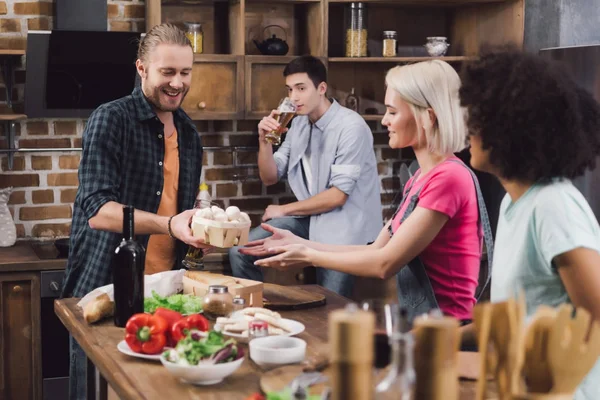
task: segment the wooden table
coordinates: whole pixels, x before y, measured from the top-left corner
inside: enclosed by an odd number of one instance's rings
[[[182,383],[165,369],[160,362],[148,361],[124,355],[117,350],[117,345],[124,337],[124,329],[115,327],[111,319],[95,325],[89,325],[83,319],[82,310],[76,305],[79,299],[72,298],[55,301],[55,312],[66,327],[83,348],[89,359],[96,367],[100,374],[122,400],[155,399],[185,399],[220,400],[224,399],[241,400],[253,393],[259,391],[259,378],[264,371],[247,358],[239,369],[220,384],[209,386],[196,386]],[[330,311],[344,307],[349,300],[317,285],[303,285],[303,289],[323,294],[328,298],[325,306],[312,309],[299,311],[281,312],[283,317],[298,320],[306,326],[306,331],[297,336],[307,341],[307,353],[326,346],[328,330],[327,318]],[[469,400],[474,398],[474,382],[461,381],[461,399]],[[107,392],[101,388],[99,393]]]

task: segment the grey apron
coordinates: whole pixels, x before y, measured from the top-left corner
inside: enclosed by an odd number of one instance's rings
[[[397,273],[398,295],[400,304],[408,310],[408,318],[411,324],[416,316],[426,313],[433,309],[439,308],[426,268],[418,255]],[[493,252],[493,241],[490,222],[478,181],[473,171],[460,160],[448,160],[462,165],[470,172],[476,189],[479,212],[479,222],[482,226],[487,253],[488,265],[486,277],[483,283],[479,282],[476,298],[478,302],[490,281]],[[404,222],[416,207],[422,187],[412,196],[400,222]],[[418,172],[404,194],[399,206],[392,219],[394,219],[406,201],[418,175]],[[390,223],[389,230],[390,238],[393,234]],[[469,323],[470,319],[462,322]]]

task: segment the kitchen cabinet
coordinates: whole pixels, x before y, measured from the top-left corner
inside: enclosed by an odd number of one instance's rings
[[[15,272],[11,273],[0,273],[0,398],[26,400],[41,399],[42,383],[41,340],[40,285],[39,273],[31,272]]]
[[[328,68],[329,82],[329,95],[344,104],[347,96],[354,90],[359,99],[359,111],[366,120],[380,120],[384,111],[384,74],[395,65],[434,59],[423,53],[423,46],[430,36],[446,36],[450,45],[447,54],[439,59],[446,61],[459,69],[462,63],[477,56],[483,44],[512,44],[519,48],[523,46],[524,28],[524,0],[362,0],[368,9],[367,24],[368,34],[367,57],[345,57],[346,16],[352,0],[146,0],[146,29],[162,22],[171,22],[184,28],[184,21],[202,22],[204,33],[204,54],[196,56],[195,76],[192,89],[183,106],[193,119],[260,119],[278,105],[280,99],[286,95],[282,73],[286,64],[295,57],[308,54],[321,58]],[[262,55],[257,44],[274,36],[286,42],[289,51],[284,55]],[[398,57],[382,57],[382,37],[385,30],[396,30],[398,46]],[[235,57],[241,57],[242,68]]]
[[[190,89],[182,105],[190,117],[195,120],[210,119],[208,120],[243,119],[243,98],[244,90],[243,57],[234,55],[196,55],[192,72],[192,81]]]

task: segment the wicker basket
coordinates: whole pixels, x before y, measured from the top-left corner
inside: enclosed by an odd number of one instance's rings
[[[251,222],[221,222],[194,216],[192,220],[192,228],[193,236],[201,238],[208,244],[221,248],[229,248],[237,245],[242,246],[248,243],[248,238]]]

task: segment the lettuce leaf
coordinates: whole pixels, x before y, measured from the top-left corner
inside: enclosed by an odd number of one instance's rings
[[[154,313],[157,308],[161,307],[173,310],[185,314],[192,314],[202,312],[202,298],[196,296],[184,294],[176,294],[166,297],[162,297],[153,290],[151,297],[146,297],[144,300],[144,311],[150,313]]]

